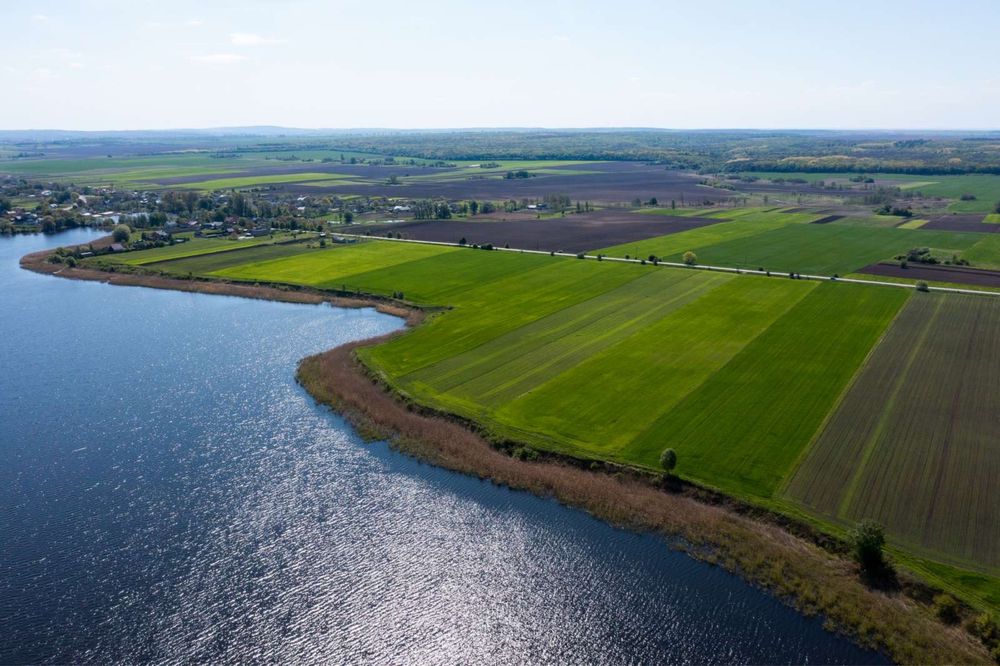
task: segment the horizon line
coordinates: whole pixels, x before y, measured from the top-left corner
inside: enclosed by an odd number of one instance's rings
[[[673,127],[614,125],[576,126],[545,126],[539,125],[424,127],[304,127],[262,124],[258,125],[227,125],[196,127],[155,127],[118,129],[106,128],[99,129],[47,128],[0,128],[0,133],[34,133],[55,132],[88,134],[138,132],[168,132],[275,131],[312,132],[442,132],[481,131],[560,131],[575,132],[598,131],[650,131],[673,132],[900,132],[911,133],[915,132],[952,133],[967,132],[1000,133],[1000,127],[779,127]]]

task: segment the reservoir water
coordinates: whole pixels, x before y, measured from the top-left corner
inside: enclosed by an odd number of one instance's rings
[[[38,248],[84,241],[91,234],[78,230],[55,237],[0,238],[0,644],[0,662],[240,662],[497,663],[886,663],[883,656],[859,648],[735,577],[670,549],[662,539],[615,529],[576,510],[417,462],[380,444],[365,444],[339,417],[314,404],[293,380],[297,359],[340,343],[396,329],[400,321],[370,310],[346,310],[63,280],[18,269],[17,258]]]

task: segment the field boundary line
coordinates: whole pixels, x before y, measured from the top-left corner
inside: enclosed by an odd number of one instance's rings
[[[649,264],[671,268],[681,268],[706,271],[753,275],[765,277],[781,277],[817,281],[870,285],[915,290],[917,286],[901,283],[834,276],[794,273],[702,264],[688,264],[677,262],[658,261],[654,263],[643,259],[630,259],[589,254],[538,250],[504,247],[494,247],[493,251],[500,251],[543,255],[636,264]],[[468,245],[451,242],[379,237],[333,231],[334,235],[365,240],[372,240],[476,249]],[[927,290],[932,292],[965,294],[1000,297],[1000,292],[948,287],[927,286]]]
[[[855,501],[855,496],[862,478],[866,472],[872,456],[879,445],[883,434],[890,419],[901,390],[908,380],[916,360],[925,343],[933,325],[939,317],[943,306],[943,300],[939,300],[932,315],[925,323],[916,343],[909,351],[906,357],[905,366],[895,376],[892,388],[884,404],[875,428],[865,443],[853,474],[837,507],[835,516],[843,520],[849,520],[849,513]]]
[[[799,504],[797,500],[787,495],[789,485],[794,477],[841,406],[850,391],[855,385],[876,352],[880,348],[889,332],[895,324],[910,301],[911,295],[900,306],[890,322],[886,325],[879,337],[867,352],[864,358],[832,405],[811,437],[808,444],[802,450],[777,490],[777,497]]]

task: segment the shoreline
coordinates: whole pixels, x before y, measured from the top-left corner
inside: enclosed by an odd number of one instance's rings
[[[49,249],[24,255],[20,260],[20,267],[34,272],[74,280],[93,281],[120,286],[135,286],[159,289],[230,296],[304,304],[315,304],[328,303],[334,307],[355,308],[373,308],[382,313],[400,317],[409,323],[417,317],[422,318],[423,312],[387,299],[383,300],[365,297],[343,296],[306,288],[292,288],[282,289],[275,286],[213,280],[171,278],[139,272],[114,272],[49,263],[46,259],[53,253]],[[106,239],[100,239],[95,245]]]
[[[854,562],[835,552],[838,541],[820,545],[814,530],[801,535],[793,518],[784,525],[768,519],[768,511],[743,510],[738,501],[684,483],[656,484],[652,475],[613,465],[601,465],[602,471],[592,471],[571,463],[573,459],[543,454],[537,462],[516,459],[475,433],[474,426],[404,401],[356,358],[355,350],[402,334],[408,329],[348,344],[300,360],[295,377],[313,398],[344,416],[366,440],[385,439],[397,450],[439,466],[561,502],[627,529],[660,534],[684,541],[683,550],[696,559],[719,565],[808,615],[823,614],[830,629],[841,632],[865,647],[880,650],[899,663],[992,663],[983,645],[959,625],[948,626],[937,620],[927,606],[929,588],[915,583],[889,593],[869,588],[859,579]],[[204,280],[188,280],[143,273],[116,273],[49,263],[50,249],[21,257],[23,269],[70,279],[310,304],[326,302],[339,307],[369,307],[403,318],[409,328],[421,324],[426,311],[392,301],[366,296],[339,296],[315,290]]]

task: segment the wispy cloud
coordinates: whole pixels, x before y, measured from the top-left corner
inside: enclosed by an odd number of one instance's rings
[[[212,54],[193,56],[189,58],[192,61],[205,64],[226,65],[236,64],[246,60],[246,56],[232,53],[218,53]]]
[[[204,23],[203,21],[199,19],[191,19],[187,21],[187,25],[193,27],[199,27],[205,24]]]
[[[230,41],[233,45],[242,46],[256,46],[276,44],[282,43],[283,40],[269,37],[265,37],[254,33],[230,33]]]
[[[40,14],[35,14],[32,16],[32,20],[40,22],[44,22],[49,20],[49,17],[47,15],[38,13]]]

